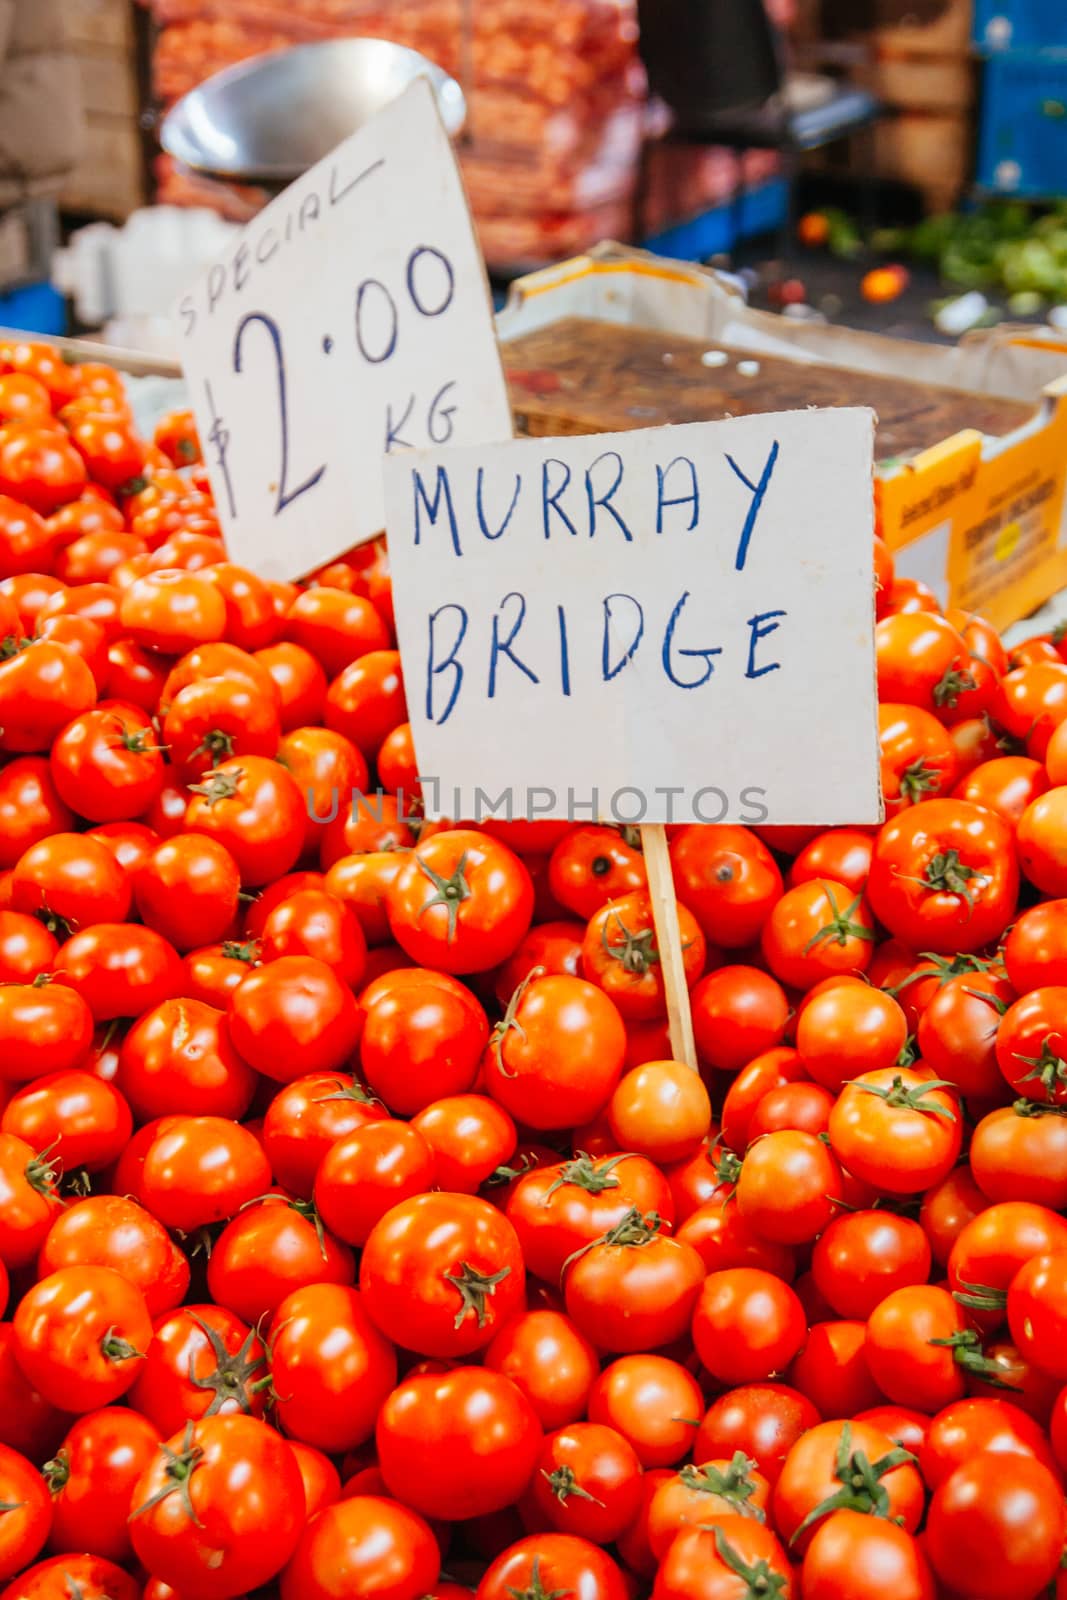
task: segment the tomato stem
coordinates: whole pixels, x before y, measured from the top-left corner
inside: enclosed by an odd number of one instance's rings
[[[456,1288],[461,1298],[461,1306],[454,1319],[454,1327],[457,1331],[471,1312],[475,1314],[479,1328],[485,1327],[488,1317],[488,1298],[495,1294],[495,1288],[512,1273],[509,1265],[494,1274],[484,1274],[464,1260],[458,1273],[443,1273],[444,1279]]]
[[[987,875],[963,863],[957,850],[951,849],[936,854],[927,865],[924,874],[918,881],[923,887],[932,892],[942,892],[957,895],[973,908],[974,902],[974,887],[980,888],[989,881]]]
[[[233,798],[237,793],[239,785],[244,776],[243,769],[238,768],[228,773],[214,772],[202,783],[188,785],[189,792],[203,796],[210,808],[223,799]]]
[[[928,765],[924,759],[920,758],[907,767],[901,776],[899,787],[901,796],[907,803],[914,804],[932,791],[939,791],[944,775],[941,769]]]
[[[607,956],[619,962],[626,973],[642,978],[652,965],[659,963],[661,959],[656,945],[654,928],[650,928],[634,933],[627,927],[617,910],[612,910],[601,927],[601,945]],[[617,926],[620,938],[616,940],[611,939],[608,932],[609,924],[613,919]]]
[[[562,1600],[572,1592],[566,1589],[548,1591],[543,1585],[540,1574],[540,1557],[535,1556],[532,1562],[529,1583],[525,1589],[506,1586],[506,1591],[512,1600]]]
[[[204,1454],[202,1447],[193,1444],[193,1424],[190,1420],[186,1425],[180,1451],[176,1451],[163,1441],[159,1447],[166,1459],[165,1474],[167,1481],[141,1505],[130,1513],[131,1518],[138,1517],[162,1502],[173,1493],[178,1493],[189,1517],[196,1527],[202,1526],[191,1501],[190,1490],[190,1480]]]
[[[499,1070],[503,1076],[510,1077],[516,1076],[506,1066],[503,1057],[503,1045],[510,1030],[515,1030],[525,1043],[526,1034],[518,1020],[517,1013],[523,997],[530,984],[537,978],[545,974],[545,967],[535,965],[520,982],[509,999],[503,1018],[494,1026],[491,1041]]]
[[[138,1359],[145,1359],[145,1353],[139,1350],[130,1342],[117,1333],[117,1328],[113,1325],[105,1333],[100,1342],[100,1349],[106,1360],[116,1363],[127,1360]]]
[[[862,895],[857,895],[842,914],[839,909],[833,891],[827,887],[825,891],[832,913],[831,919],[813,935],[804,947],[804,955],[825,941],[832,941],[843,947],[850,937],[874,943],[875,935],[873,930],[854,920],[854,915],[861,903]]]
[[[561,1187],[572,1184],[591,1194],[601,1193],[606,1190],[619,1187],[620,1180],[614,1169],[626,1156],[622,1154],[600,1161],[579,1150],[573,1159],[562,1164],[558,1175],[546,1192],[545,1200]]]
[[[571,1497],[593,1503],[603,1508],[604,1503],[586,1490],[578,1483],[572,1468],[565,1465],[557,1468],[550,1473],[542,1469],[541,1474],[550,1487],[554,1496],[564,1506]]]
[[[975,690],[977,686],[974,676],[969,671],[960,671],[950,666],[932,690],[933,702],[939,707],[955,707],[961,693]]]
[[[250,1353],[256,1338],[255,1330],[250,1328],[238,1351],[232,1354],[228,1351],[218,1331],[191,1310],[188,1315],[207,1339],[215,1364],[214,1369],[203,1377],[196,1375],[190,1362],[189,1379],[194,1386],[211,1392],[211,1401],[203,1414],[209,1416],[219,1413],[225,1405],[235,1404],[242,1413],[250,1414],[253,1394],[271,1382],[269,1377],[252,1382],[253,1377],[266,1363],[265,1353],[252,1358]]]
[[[842,1487],[812,1509],[795,1530],[790,1541],[791,1545],[813,1524],[838,1509],[849,1509],[889,1519],[890,1515],[889,1494],[881,1480],[888,1472],[901,1465],[915,1463],[915,1455],[901,1447],[895,1447],[872,1463],[864,1452],[852,1450],[851,1423],[845,1422],[842,1427],[840,1439],[835,1458],[834,1475]]]
[[[455,938],[459,906],[472,895],[472,890],[464,875],[467,859],[467,852],[463,852],[450,878],[446,879],[432,869],[425,860],[416,853],[415,858],[420,870],[437,892],[425,901],[419,914],[421,918],[428,909],[441,904],[447,908],[447,940],[451,943]]]
[[[980,1336],[973,1328],[955,1333],[944,1339],[932,1339],[927,1342],[933,1346],[952,1349],[953,1358],[963,1371],[979,1378],[993,1387],[1017,1393],[1021,1392],[1018,1385],[1011,1384],[999,1376],[1000,1369],[995,1361],[985,1355],[982,1349]]]
[[[785,1574],[775,1572],[765,1560],[761,1559],[751,1565],[745,1562],[739,1552],[729,1542],[718,1526],[710,1525],[719,1559],[747,1585],[746,1591],[738,1593],[738,1600],[773,1600],[784,1593],[789,1581]]]
[[[679,1478],[686,1488],[695,1492],[715,1495],[732,1503],[734,1510],[739,1514],[765,1520],[764,1514],[759,1507],[748,1504],[757,1487],[748,1475],[757,1463],[738,1449],[734,1454],[724,1471],[709,1463],[699,1467],[689,1462],[679,1470]]]
[[[1040,1056],[1036,1057],[1018,1055],[1017,1059],[1033,1069],[1019,1080],[1019,1084],[1031,1082],[1039,1082],[1050,1097],[1062,1085],[1067,1082],[1067,1062],[1051,1046],[1052,1034],[1043,1039]]]
[[[212,768],[216,767],[223,761],[231,758],[234,753],[234,737],[218,729],[213,729],[206,733],[199,744],[192,753],[193,757],[204,755],[209,756]]]
[[[934,1090],[946,1088],[955,1091],[955,1085],[949,1080],[931,1080],[906,1088],[902,1076],[895,1075],[889,1087],[879,1086],[860,1080],[855,1080],[853,1086],[860,1091],[874,1095],[883,1100],[889,1106],[906,1108],[924,1113],[937,1115],[954,1122],[958,1120],[954,1109],[944,1107],[935,1101],[926,1100],[926,1096]]]
[[[1007,1304],[1007,1292],[988,1285],[974,1283],[961,1279],[962,1291],[956,1289],[952,1293],[952,1298],[959,1304],[971,1310],[986,1312],[1004,1312]]]

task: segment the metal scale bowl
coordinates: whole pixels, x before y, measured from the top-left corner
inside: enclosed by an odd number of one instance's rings
[[[277,194],[404,91],[417,76],[430,80],[444,125],[453,139],[462,130],[466,117],[466,99],[460,85],[442,69],[417,52],[384,40],[353,38],[302,45],[254,57],[215,74],[178,101],[161,124],[162,147],[181,164],[202,176],[260,187]]]

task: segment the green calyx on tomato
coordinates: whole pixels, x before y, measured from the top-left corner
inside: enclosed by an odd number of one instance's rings
[[[517,1011],[527,989],[532,982],[545,974],[545,967],[535,966],[520,982],[511,996],[503,1017],[494,1027],[490,1041],[495,1054],[499,1071],[506,1077],[512,1077],[516,1075],[509,1071],[503,1059],[503,1044],[509,1032],[513,1029],[525,1040],[525,1033],[517,1018]]]
[[[234,737],[216,728],[206,733],[192,753],[194,758],[203,755],[209,756],[213,768],[232,757],[234,753]]]
[[[724,1471],[709,1463],[702,1466],[688,1463],[679,1470],[679,1479],[689,1491],[713,1495],[730,1502],[738,1514],[755,1518],[761,1522],[765,1521],[765,1514],[760,1508],[749,1503],[752,1495],[756,1492],[756,1485],[748,1475],[757,1463],[739,1449],[733,1455]]]
[[[889,1493],[880,1480],[896,1467],[916,1464],[915,1455],[898,1445],[872,1463],[862,1450],[853,1451],[851,1423],[844,1422],[835,1456],[834,1475],[842,1487],[813,1508],[794,1531],[790,1542],[794,1543],[810,1527],[836,1510],[847,1509],[889,1519],[891,1508]]]
[[[982,1284],[967,1282],[961,1279],[963,1291],[954,1290],[951,1297],[959,1304],[968,1309],[979,1311],[1002,1312],[1007,1308],[1007,1291]]]
[[[929,891],[954,894],[965,900],[968,905],[973,906],[975,888],[981,888],[987,881],[986,875],[964,864],[955,848],[934,855],[919,882]]]
[[[29,1186],[37,1192],[52,1198],[58,1198],[58,1185],[62,1164],[60,1158],[50,1159],[51,1153],[58,1143],[57,1139],[36,1154],[27,1164],[24,1170],[24,1176]]]
[[[41,1473],[51,1494],[56,1497],[66,1485],[71,1475],[70,1463],[65,1451],[61,1448],[54,1457],[46,1461],[41,1469]]]
[[[739,1595],[738,1600],[774,1600],[783,1593],[789,1581],[786,1575],[774,1571],[764,1559],[751,1564],[746,1563],[738,1551],[729,1543],[718,1526],[711,1526],[719,1559],[747,1585],[747,1589]]]
[[[461,1298],[461,1306],[454,1319],[454,1328],[458,1330],[471,1312],[475,1314],[479,1328],[484,1327],[488,1319],[487,1300],[495,1293],[496,1287],[510,1275],[512,1269],[508,1266],[493,1274],[484,1274],[464,1260],[460,1265],[459,1273],[443,1273],[446,1281],[456,1288]]]
[[[660,956],[656,945],[654,928],[649,928],[635,934],[626,926],[618,912],[612,912],[610,917],[606,919],[601,932],[601,944],[608,957],[618,961],[626,972],[638,976],[646,974],[651,966],[660,962]],[[609,937],[608,924],[612,921],[616,924],[619,937]]]
[[[180,1451],[172,1450],[167,1443],[161,1442],[160,1449],[166,1459],[164,1484],[141,1505],[130,1513],[130,1520],[140,1517],[174,1493],[178,1493],[190,1519],[197,1527],[201,1526],[190,1496],[190,1479],[203,1458],[204,1450],[193,1442],[193,1424],[190,1420],[186,1425]]]
[[[471,896],[472,890],[464,874],[468,853],[463,852],[451,876],[446,879],[439,874],[421,857],[416,854],[416,859],[419,869],[437,891],[423,903],[420,916],[434,906],[441,905],[447,907],[448,919],[447,940],[451,943],[455,938],[459,906]]]
[[[995,1361],[985,1356],[982,1349],[980,1336],[973,1328],[952,1334],[948,1338],[928,1340],[931,1345],[951,1349],[955,1361],[963,1371],[978,1378],[995,1388],[1019,1392],[1019,1386],[1008,1382],[999,1376],[1001,1369]]]
[[[234,798],[245,772],[239,768],[227,773],[213,772],[203,783],[187,785],[189,792],[202,796],[210,808],[223,799]]]
[[[1018,1083],[1039,1082],[1049,1095],[1060,1085],[1067,1081],[1067,1062],[1051,1048],[1051,1035],[1043,1041],[1040,1055],[1036,1057],[1018,1056],[1019,1060],[1031,1067],[1031,1071],[1018,1080]]]
[[[117,1334],[116,1328],[110,1327],[103,1335],[100,1342],[100,1348],[105,1359],[113,1363],[136,1359],[145,1360],[145,1352],[140,1351],[129,1341]]]
[[[659,1235],[664,1221],[655,1211],[643,1215],[635,1205],[626,1214],[618,1224],[571,1254],[564,1263],[564,1273],[571,1264],[598,1246],[625,1248],[642,1248],[653,1242]]]
[[[224,958],[241,961],[250,965],[258,964],[260,946],[258,940],[253,940],[246,943],[239,943],[231,941],[225,941],[221,947],[221,953]]]
[[[833,913],[830,920],[819,929],[805,945],[803,954],[807,955],[814,948],[826,942],[835,942],[841,946],[846,945],[850,937],[874,943],[876,936],[874,930],[852,920],[861,903],[862,896],[857,894],[843,913],[839,909],[833,891],[827,887],[826,895]]]
[[[955,1085],[949,1080],[931,1080],[906,1088],[901,1076],[895,1076],[890,1086],[886,1087],[859,1081],[854,1085],[859,1090],[876,1096],[892,1107],[902,1107],[921,1112],[937,1115],[953,1122],[957,1120],[956,1114],[953,1110],[927,1098],[932,1091],[944,1088],[955,1090]]]
[[[574,1185],[589,1193],[600,1193],[608,1189],[619,1187],[620,1180],[613,1169],[625,1158],[622,1154],[600,1162],[580,1150],[576,1157],[562,1165],[558,1175],[546,1192],[545,1200],[562,1187],[569,1184]]]
[[[551,1473],[541,1470],[541,1475],[548,1484],[559,1503],[565,1505],[570,1498],[576,1498],[603,1507],[604,1503],[586,1490],[579,1484],[571,1466],[564,1465],[557,1468]]]
[[[949,667],[932,690],[933,702],[939,707],[954,708],[961,693],[972,691],[978,686],[974,677],[969,671],[962,671]]]
[[[19,654],[31,644],[32,640],[22,636],[8,635],[0,639],[0,661],[6,661]]]
[[[939,768],[928,766],[924,759],[921,758],[905,769],[900,779],[900,792],[902,797],[911,804],[916,803],[925,795],[940,788],[944,775]]]
[[[216,1329],[190,1310],[189,1316],[207,1338],[215,1364],[213,1370],[204,1376],[198,1376],[190,1368],[189,1381],[197,1388],[210,1391],[212,1396],[204,1416],[211,1416],[220,1412],[225,1404],[233,1401],[244,1414],[251,1414],[253,1397],[271,1384],[271,1375],[253,1377],[266,1363],[265,1355],[250,1357],[250,1352],[257,1339],[256,1330],[250,1329],[239,1349],[233,1353],[229,1352]]]
[[[561,1600],[572,1592],[566,1589],[549,1590],[544,1587],[540,1574],[540,1558],[535,1556],[531,1564],[530,1581],[524,1589],[507,1586],[507,1594],[514,1600]]]

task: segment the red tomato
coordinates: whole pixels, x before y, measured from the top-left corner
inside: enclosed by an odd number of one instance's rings
[[[441,1586],[437,1580],[441,1556],[435,1537],[423,1519],[407,1507],[386,1497],[368,1495],[340,1501],[326,1508],[309,1522],[281,1579],[282,1600],[338,1600],[346,1588],[392,1600],[419,1600],[427,1594],[440,1594]]]
[[[534,1474],[543,1434],[533,1408],[520,1388],[500,1373],[461,1365],[445,1372],[410,1376],[397,1387],[384,1403],[377,1421],[376,1440],[380,1468],[389,1490],[424,1516],[453,1520],[482,1516],[516,1503]]]
[[[995,814],[961,800],[933,800],[904,812],[884,824],[876,839],[868,887],[871,908],[892,934],[916,950],[953,953],[976,950],[1001,936],[1015,908],[1019,881],[1009,829]]]
[[[92,1550],[94,1555],[116,1562],[128,1562],[132,1555],[128,1526],[129,1499],[139,1478],[156,1456],[161,1437],[159,1430],[145,1417],[127,1408],[105,1407],[77,1420],[66,1435],[54,1458],[45,1467],[45,1477],[52,1496],[52,1526],[48,1541],[53,1552]]]

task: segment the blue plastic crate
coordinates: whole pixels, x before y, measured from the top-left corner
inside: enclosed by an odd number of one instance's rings
[[[1067,48],[1067,5],[1064,0],[975,0],[974,17],[974,40],[980,49],[992,51]]]
[[[1067,195],[1067,55],[1011,55],[989,58],[984,68],[977,174],[978,186],[994,193],[1031,198],[1050,198]]]
[[[645,248],[656,254],[675,259],[698,261],[720,253],[728,253],[743,239],[780,228],[784,224],[788,203],[788,187],[784,180],[775,179],[746,190],[737,202],[720,205],[652,236],[643,242]]]
[[[37,283],[0,294],[0,325],[15,330],[50,335],[61,335],[67,332],[67,308],[63,296],[48,283]]]

